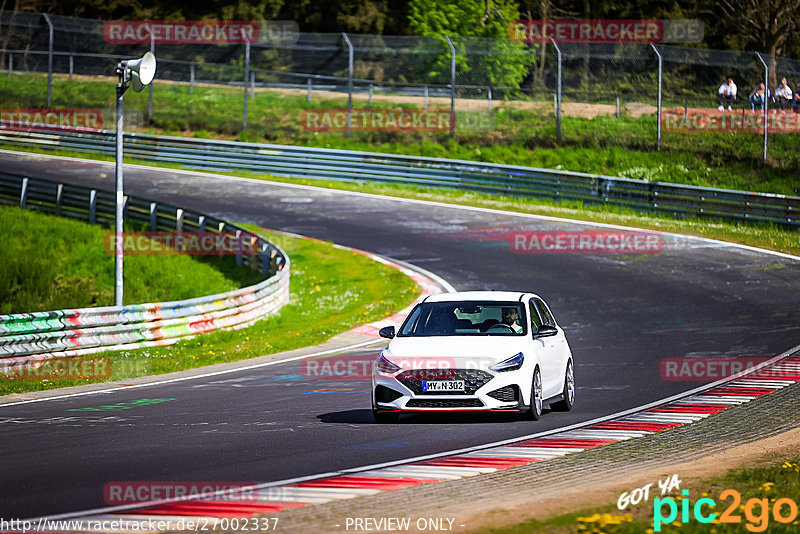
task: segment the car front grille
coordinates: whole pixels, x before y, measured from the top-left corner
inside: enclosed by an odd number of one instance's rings
[[[393,401],[403,396],[403,394],[399,392],[388,387],[382,385],[378,385],[375,390],[375,398],[377,402],[388,403]]]
[[[479,399],[412,399],[406,403],[406,408],[453,408],[476,407],[484,407],[484,403]]]
[[[474,395],[477,390],[490,381],[494,377],[489,373],[481,370],[463,369],[421,369],[404,371],[395,378],[417,395]],[[423,380],[432,381],[446,381],[463,380],[465,383],[465,391],[434,392],[428,391],[423,391],[422,384]]]
[[[510,385],[495,390],[487,394],[489,396],[499,401],[504,402],[519,402],[518,388],[514,385]]]

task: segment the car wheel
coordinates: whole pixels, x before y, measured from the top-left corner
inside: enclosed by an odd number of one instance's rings
[[[569,411],[574,407],[575,391],[575,385],[573,368],[571,360],[567,365],[564,382],[564,388],[562,392],[562,400],[552,405],[553,409],[559,411]]]
[[[376,409],[372,410],[374,420],[377,423],[392,423],[398,421],[398,414],[389,412],[381,412]]]
[[[530,407],[527,413],[528,418],[535,421],[541,419],[543,403],[542,398],[542,387],[541,376],[538,366],[534,372],[531,391]]]

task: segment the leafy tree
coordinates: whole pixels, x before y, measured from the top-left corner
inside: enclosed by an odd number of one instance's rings
[[[435,37],[441,41],[443,52],[433,66],[429,77],[449,80],[451,60],[450,50],[443,36],[450,36],[456,51],[456,68],[459,78],[456,83],[463,84],[518,88],[534,61],[534,56],[526,44],[509,40],[509,25],[520,17],[516,2],[509,0],[412,0],[409,5],[409,25],[416,35]]]

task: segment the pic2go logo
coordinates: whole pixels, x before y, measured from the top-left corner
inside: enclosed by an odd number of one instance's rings
[[[678,512],[680,507],[680,524],[689,524],[692,515],[699,523],[707,524],[714,522],[717,518],[717,514],[709,511],[718,505],[712,498],[701,498],[691,505],[688,490],[682,490],[683,498],[679,506],[675,499],[671,497],[654,499],[654,532],[661,532],[662,525],[670,524],[678,520]],[[770,517],[779,523],[787,524],[793,522],[798,514],[797,504],[789,498],[781,498],[776,500],[770,509],[770,502],[768,498],[751,498],[744,504],[744,513],[746,521],[745,528],[751,532],[764,532],[769,526]],[[718,523],[742,524],[742,517],[734,512],[739,509],[742,499],[740,494],[737,490],[727,489],[720,494],[720,500],[733,499],[730,504],[719,517]],[[668,511],[665,517],[665,505]]]

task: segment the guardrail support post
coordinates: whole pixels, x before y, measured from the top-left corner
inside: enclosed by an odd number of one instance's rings
[[[450,49],[451,55],[451,103],[450,126],[450,137],[453,138],[455,133],[455,102],[456,90],[455,86],[456,82],[456,50],[449,36],[444,35]]]
[[[69,59],[69,76],[67,80],[72,81],[73,77],[74,67],[74,56],[70,54]]]
[[[200,232],[204,232],[205,231],[206,223],[206,217],[202,215],[200,215],[198,219],[198,228]]]
[[[657,150],[661,150],[662,126],[662,70],[663,62],[661,53],[658,50],[654,43],[650,43],[658,58],[658,86],[657,119]]]
[[[22,183],[20,195],[20,208],[25,210],[25,208],[29,178],[25,177],[27,178],[23,178]]]
[[[42,14],[49,27],[49,37],[48,60],[48,72],[47,95],[47,108],[51,107],[52,95],[53,54],[54,36],[54,27],[48,15],[46,14]]]
[[[157,230],[158,203],[154,202],[151,202],[149,211],[150,219],[150,228],[152,232],[158,231]]]
[[[176,211],[176,232],[179,233],[183,231],[184,215],[184,210],[180,208],[179,207]]]
[[[763,116],[764,118],[764,130],[763,153],[763,158],[766,162],[768,154],[768,100],[769,86],[768,82],[769,78],[769,69],[767,64],[759,52],[754,52],[764,67],[765,71],[765,76],[764,80],[765,85],[764,104]]]
[[[242,232],[238,229],[235,234],[236,249],[236,265],[240,267],[243,263],[242,250]]]
[[[348,48],[348,102],[347,125],[347,130],[346,134],[349,138],[351,134],[352,122],[352,108],[353,104],[352,100],[353,84],[353,54],[354,52],[352,44],[347,34],[343,32],[342,36]]]
[[[193,93],[194,89],[195,79],[195,64],[193,61],[190,65],[190,79],[189,94]]]
[[[97,191],[93,189],[90,191],[89,208],[89,220],[90,224],[96,224],[96,207]]]
[[[311,102],[312,92],[312,82],[311,78],[307,78],[307,93],[306,102],[309,103]]]
[[[561,113],[562,89],[562,57],[560,49],[554,39],[550,38],[551,41],[554,46],[557,53],[557,80],[556,103],[556,132],[557,140],[561,140],[562,136]]]
[[[62,210],[63,188],[63,184],[59,183],[57,187],[56,200],[56,213],[60,215]]]

